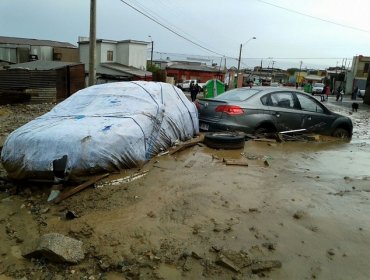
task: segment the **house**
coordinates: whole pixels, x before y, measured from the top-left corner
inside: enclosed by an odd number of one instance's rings
[[[96,84],[114,81],[150,80],[152,80],[152,72],[146,71],[147,57],[147,47],[149,42],[130,40],[116,41],[112,40],[98,39],[96,42]],[[85,64],[85,71],[88,75],[89,67],[89,44],[90,46],[89,38],[80,37],[78,42],[80,58],[81,62]]]
[[[366,81],[369,74],[370,61],[370,57],[368,56],[358,55],[360,56],[355,56],[353,57],[351,70],[347,73],[346,82],[346,88],[345,92],[347,93],[352,92],[354,88],[358,86],[360,90],[365,90],[366,88]]]
[[[5,104],[22,102],[41,103],[49,103],[58,102],[68,97],[77,91],[85,87],[84,65],[80,63],[55,61],[36,60],[30,62],[8,65],[6,70],[0,70],[0,104]]]
[[[178,61],[174,61],[167,64],[166,69],[166,73],[167,77],[173,77],[176,84],[185,80],[198,80],[198,82],[203,83],[207,82],[209,80],[213,79],[217,79],[223,81],[225,76],[225,72],[218,67],[210,67],[203,63],[199,62]]]
[[[0,65],[6,65],[18,63],[22,63],[34,60],[56,61],[71,62],[79,63],[79,55],[78,48],[70,43],[47,40],[43,40],[22,38],[0,36]]]

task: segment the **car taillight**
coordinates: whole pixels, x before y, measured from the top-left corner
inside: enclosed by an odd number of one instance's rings
[[[244,110],[241,107],[233,105],[219,105],[221,106],[217,106],[215,110],[216,112],[220,112],[225,113],[231,115],[239,115],[244,114]]]

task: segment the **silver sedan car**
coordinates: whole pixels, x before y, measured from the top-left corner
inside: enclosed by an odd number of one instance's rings
[[[353,127],[351,119],[347,117],[332,112],[313,97],[305,93],[288,88],[266,87],[255,87],[253,88],[240,88],[228,91],[223,94],[211,99],[200,99],[197,104],[199,115],[200,129],[203,131],[241,131],[247,133],[254,133],[277,132],[296,130],[305,130],[309,132],[344,138],[351,138]]]

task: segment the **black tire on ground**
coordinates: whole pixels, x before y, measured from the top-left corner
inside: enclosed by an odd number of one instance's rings
[[[335,137],[344,139],[348,139],[350,138],[350,134],[346,129],[342,128],[337,128],[333,131],[332,136]]]
[[[245,140],[245,135],[243,134],[232,132],[216,132],[212,133],[207,133],[204,138],[204,142],[208,147],[216,149],[239,149],[244,148]]]

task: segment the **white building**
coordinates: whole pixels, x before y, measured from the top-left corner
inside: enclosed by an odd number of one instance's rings
[[[112,80],[152,80],[152,72],[146,71],[147,55],[147,47],[150,42],[130,40],[117,41],[100,39],[96,41],[96,67],[97,83],[108,82]],[[85,64],[85,70],[88,74],[89,68],[89,38],[80,38],[78,43],[81,62]]]
[[[365,56],[359,55],[360,56],[355,56],[353,57],[351,70],[347,74],[346,92],[352,92],[354,88],[358,86],[360,90],[365,90],[366,88],[366,82],[368,74],[370,70],[370,58],[369,56]]]

